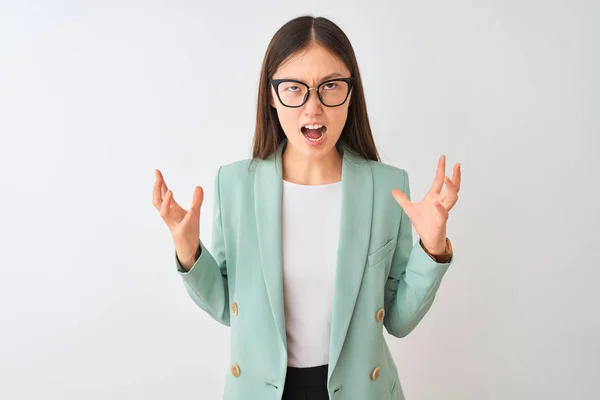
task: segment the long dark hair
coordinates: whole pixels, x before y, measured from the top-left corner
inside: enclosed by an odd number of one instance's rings
[[[313,43],[321,45],[343,62],[355,79],[349,106],[347,119],[337,144],[338,151],[349,149],[362,158],[379,161],[379,156],[374,141],[368,117],[362,82],[355,54],[352,46],[346,35],[334,22],[322,17],[302,16],[291,20],[281,27],[272,38],[266,51],[261,70],[257,105],[256,128],[254,133],[252,158],[264,160],[274,153],[285,136],[278,119],[277,112],[270,104],[271,94],[269,80],[281,64],[291,56],[306,49]]]

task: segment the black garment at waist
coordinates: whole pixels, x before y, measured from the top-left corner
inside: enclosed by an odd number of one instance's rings
[[[328,365],[327,364],[319,366],[302,368],[288,366],[285,384],[286,387],[300,387],[327,386]]]

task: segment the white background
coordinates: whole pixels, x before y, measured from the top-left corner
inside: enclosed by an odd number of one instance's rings
[[[206,188],[200,236],[210,245],[213,178],[219,165],[250,157],[259,71],[268,42],[279,26],[304,13],[329,17],[343,28],[353,43],[361,68],[375,139],[384,161],[408,170],[413,199],[421,198],[432,182],[438,156],[448,154],[448,175],[454,162],[463,163],[462,195],[450,218],[448,232],[457,254],[430,312],[412,334],[403,340],[388,336],[408,400],[598,399],[600,375],[600,281],[598,189],[599,156],[599,6],[597,1],[458,1],[448,2],[304,1],[291,4],[262,0],[237,4],[191,1],[0,1],[0,236],[0,399],[220,399],[229,365],[229,332],[194,305],[176,274],[171,237],[151,202],[154,168],[160,168],[178,200],[188,208],[195,184]]]

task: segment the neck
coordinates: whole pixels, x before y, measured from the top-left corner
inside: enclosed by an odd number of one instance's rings
[[[289,182],[304,185],[321,185],[340,182],[342,173],[342,156],[335,147],[326,154],[319,157],[307,157],[296,150],[289,142],[282,154],[283,172],[283,179]]]

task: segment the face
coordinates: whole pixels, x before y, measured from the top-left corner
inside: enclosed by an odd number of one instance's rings
[[[323,104],[317,95],[317,86],[326,81],[338,78],[350,78],[350,72],[346,67],[343,62],[334,56],[321,46],[313,45],[303,52],[293,56],[287,61],[282,63],[274,75],[272,79],[291,79],[303,82],[311,88],[306,103],[296,108],[285,107],[282,103],[271,84],[271,106],[276,108],[280,123],[288,140],[288,147],[308,157],[322,157],[334,150],[346,122],[351,95],[351,91],[343,104],[333,107],[328,107]],[[306,91],[306,86],[293,82],[284,82],[279,85],[278,94],[287,105],[298,105],[302,100]],[[327,105],[338,104],[349,92],[345,82],[339,82],[332,81],[320,87],[321,96]]]

